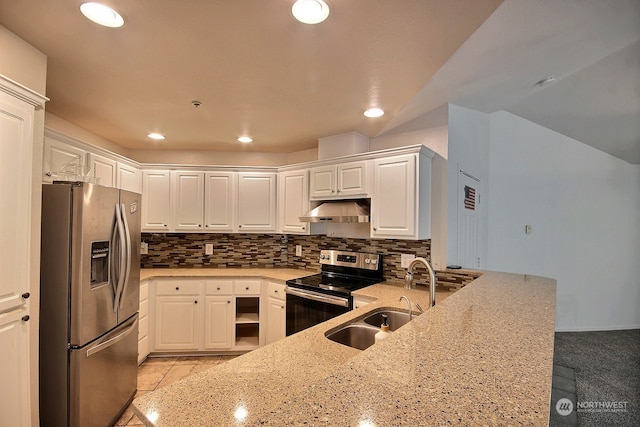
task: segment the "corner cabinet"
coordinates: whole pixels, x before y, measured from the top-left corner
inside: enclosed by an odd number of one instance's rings
[[[245,172],[238,172],[238,178],[237,201],[237,226],[239,232],[276,232],[276,185],[277,173]]]
[[[299,221],[299,217],[306,214],[309,209],[309,201],[308,170],[298,170],[279,173],[278,177],[279,221],[280,233],[303,234],[309,234],[309,223]]]
[[[430,196],[431,158],[417,153],[377,159],[373,161],[374,177],[373,190],[371,200],[371,238],[425,239],[430,237]]]

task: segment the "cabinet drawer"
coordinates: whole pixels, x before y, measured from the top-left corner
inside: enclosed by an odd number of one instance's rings
[[[217,280],[213,281],[206,281],[206,295],[229,295],[233,294],[233,280]]]
[[[261,280],[236,280],[234,286],[235,294],[240,295],[259,295],[261,292]]]
[[[140,284],[139,298],[141,302],[145,300],[148,299],[148,295],[149,283],[148,281],[145,281]]]
[[[145,300],[140,303],[139,312],[139,317],[141,318],[148,315],[148,307],[149,305],[148,300],[149,299]]]
[[[156,281],[156,295],[199,295],[203,281]]]
[[[285,290],[285,285],[273,282],[268,282],[268,297],[269,297],[281,300],[285,300],[285,297],[286,299],[284,288]]]

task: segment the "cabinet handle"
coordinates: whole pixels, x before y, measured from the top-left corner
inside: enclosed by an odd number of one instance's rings
[[[28,292],[24,293],[20,296],[24,299],[28,299],[30,297],[30,293]]]
[[[29,315],[26,315],[22,317],[21,320],[27,322],[25,321],[29,321],[30,317]]]

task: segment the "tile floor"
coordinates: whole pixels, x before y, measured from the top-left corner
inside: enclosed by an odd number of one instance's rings
[[[181,379],[232,359],[237,356],[217,356],[173,357],[148,358],[138,369],[138,389],[136,397],[173,383]],[[130,406],[125,411],[121,417],[114,426],[143,426],[144,424],[137,417]]]

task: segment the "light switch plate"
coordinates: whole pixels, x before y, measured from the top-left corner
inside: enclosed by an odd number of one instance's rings
[[[408,268],[410,263],[415,259],[415,255],[413,254],[401,254],[401,268]]]
[[[140,249],[140,254],[144,255],[147,254],[148,254],[148,243],[146,242],[141,242]]]
[[[213,255],[213,244],[208,243],[210,244],[205,244],[205,254],[208,255]]]
[[[296,256],[302,256],[302,245],[296,245]]]

